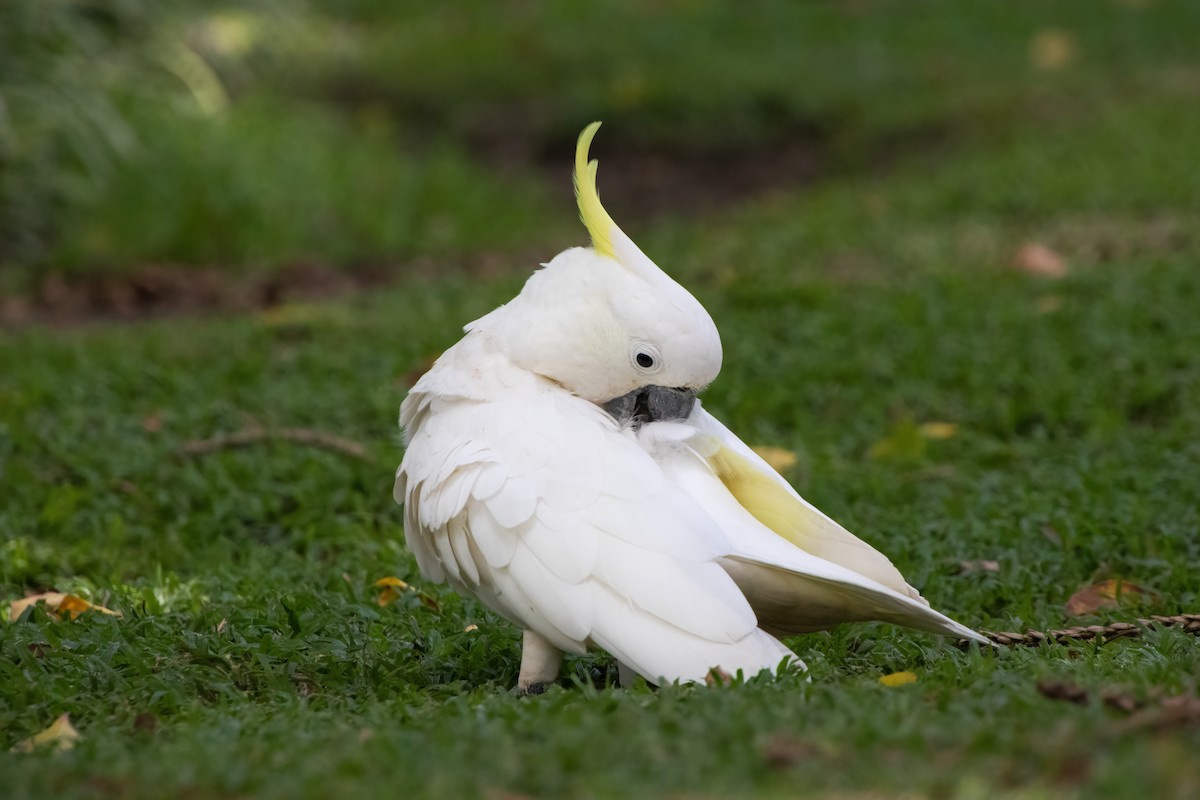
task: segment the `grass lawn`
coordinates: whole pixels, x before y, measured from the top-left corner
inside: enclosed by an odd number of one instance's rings
[[[562,684],[537,697],[517,698],[518,632],[474,603],[421,580],[404,540],[390,485],[401,451],[396,410],[415,373],[458,337],[460,326],[513,295],[534,263],[477,276],[453,268],[364,295],[239,315],[4,331],[0,350],[0,601],[48,590],[71,592],[121,613],[54,620],[41,605],[0,626],[0,795],[7,797],[325,797],[391,794],[419,797],[1195,797],[1200,794],[1200,719],[1166,712],[1161,698],[1197,694],[1200,638],[1172,629],[1136,638],[963,652],[947,641],[887,626],[858,624],[789,641],[811,673],[732,686],[608,689],[616,667],[604,653],[570,661]],[[915,154],[884,170],[848,170],[813,188],[779,191],[693,218],[631,219],[611,202],[612,216],[708,307],[724,336],[725,368],[704,403],[749,443],[781,446],[798,456],[787,477],[814,503],[889,555],[935,607],[976,628],[1020,631],[1200,611],[1200,230],[1195,158],[1200,148],[1200,72],[1173,64],[1110,92],[1065,82],[1047,113],[1006,118],[1013,101],[985,49],[969,76],[994,89],[997,126],[954,147]],[[358,443],[354,452],[277,439],[195,453],[194,442],[247,429],[310,429]],[[1064,606],[1080,587],[1119,577],[1151,592],[1142,604],[1071,617]],[[71,750],[8,751],[66,712],[82,736]],[[1057,278],[1011,265],[1022,244],[1049,246],[1066,264]],[[633,133],[610,123],[597,143],[601,192],[624,177],[605,166],[605,146]],[[1089,693],[1083,704],[1050,699],[1037,690],[1041,681],[1071,682]],[[383,607],[374,581],[396,575],[414,587]],[[565,203],[544,220],[557,243],[575,215]],[[1146,706],[1135,713],[1100,702],[1114,691]],[[1121,36],[1087,23],[1078,40],[1109,42]],[[517,207],[518,245],[527,249],[532,216]],[[887,687],[880,676],[911,671],[916,682]],[[429,174],[467,170],[454,154]],[[371,146],[354,157],[350,179],[370,163]],[[490,176],[484,197],[503,197],[503,180]],[[536,189],[528,208],[552,207]],[[936,120],[953,111],[921,105]]]

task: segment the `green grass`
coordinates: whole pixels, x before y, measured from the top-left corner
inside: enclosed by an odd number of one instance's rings
[[[456,338],[458,326],[511,295],[521,275],[483,281],[447,277],[337,304],[295,310],[286,325],[269,316],[15,333],[0,348],[3,596],[51,587],[78,592],[125,614],[55,623],[39,609],[0,630],[0,710],[6,747],[70,711],[84,738],[70,753],[0,756],[9,796],[325,796],[383,790],[451,797],[517,792],[539,796],[724,795],[910,791],[929,796],[1186,796],[1195,788],[1197,732],[1119,732],[1119,712],[1047,701],[1034,690],[1039,677],[1146,695],[1194,691],[1200,655],[1194,638],[1167,630],[1134,640],[980,654],[887,626],[854,626],[792,642],[812,668],[811,684],[795,677],[728,688],[593,690],[587,676],[614,672],[603,654],[575,661],[563,686],[535,699],[512,695],[520,644],[511,626],[420,578],[404,548],[389,485],[400,451],[394,420],[406,374]],[[1012,212],[998,172],[1045,151],[1028,144],[1010,153],[988,151],[892,180],[846,183],[796,202],[750,208],[719,227],[670,225],[647,232],[652,255],[688,280],[723,329],[727,365],[705,402],[750,442],[782,444],[802,455],[791,476],[811,500],[884,549],[936,605],[972,626],[1005,629],[1061,627],[1068,595],[1097,577],[1124,577],[1160,593],[1155,612],[1196,611],[1200,496],[1192,472],[1200,456],[1200,326],[1194,240],[1186,236],[1125,250],[1105,264],[1080,244],[1067,279],[1052,282],[1006,269],[1000,243],[1072,228],[1085,205]],[[281,442],[187,458],[174,453],[184,441],[254,425],[321,428],[366,443],[369,461]],[[1154,209],[1150,188],[1086,207],[1093,234],[1118,238],[1138,220],[1178,214],[1186,197],[1162,182],[1163,207]],[[957,422],[958,433],[906,458],[870,459],[869,448],[908,420]],[[371,581],[392,573],[434,594],[440,614],[412,595],[379,609]],[[953,205],[944,199],[963,180],[992,188],[992,205]],[[889,211],[872,223],[855,214],[850,199],[876,193]],[[1108,166],[1113,181],[1158,174],[1134,160]],[[958,561],[995,558],[1000,572],[961,576]],[[889,690],[876,678],[899,669],[917,673],[917,684]],[[1087,184],[1090,161],[1056,175],[1064,187]],[[836,265],[856,253],[867,266],[848,274]],[[894,263],[872,264],[895,236]],[[1061,305],[1047,314],[1038,301],[1051,294]]]
[[[604,653],[569,661],[562,685],[537,698],[514,696],[520,637],[507,622],[421,578],[405,548],[390,484],[402,451],[395,418],[410,375],[458,337],[461,325],[511,297],[535,263],[584,232],[529,172],[483,170],[464,144],[495,102],[538,110],[533,75],[549,70],[567,96],[521,124],[534,142],[569,140],[587,117],[607,118],[597,155],[619,140],[696,147],[766,147],[803,119],[824,120],[841,164],[822,186],[784,190],[693,219],[613,217],[708,306],[724,335],[725,367],[704,402],[749,443],[785,446],[800,457],[787,474],[807,498],[884,551],[936,606],[972,627],[1020,630],[1200,610],[1200,315],[1200,190],[1193,168],[1200,137],[1195,59],[1178,47],[1193,7],[1180,3],[1062,5],[1046,12],[963,3],[961,16],[911,19],[901,4],[771,6],[794,23],[806,45],[789,51],[769,20],[702,2],[647,6],[636,19],[580,19],[564,5],[535,23],[552,32],[587,22],[590,39],[544,37],[506,72],[496,67],[533,22],[480,7],[478,24],[447,9],[414,18],[411,48],[385,46],[400,24],[367,7],[336,36],[304,40],[308,16],[288,35],[310,47],[288,82],[239,87],[225,116],[146,116],[162,132],[113,174],[119,203],[94,198],[67,214],[59,268],[133,270],[146,258],[267,270],[306,256],[354,266],[424,254],[441,269],[369,295],[240,316],[5,331],[0,349],[0,601],[47,589],[71,591],[123,613],[56,622],[41,607],[0,628],[0,793],[8,797],[324,797],[398,793],[421,797],[1195,797],[1200,726],[1134,728],[1095,699],[1109,689],[1145,698],[1198,691],[1200,641],[1169,629],[1134,639],[980,653],[887,625],[855,625],[791,641],[812,675],[726,687],[596,688],[616,670]],[[321,429],[364,444],[365,459],[279,440],[192,457],[178,453],[183,443],[254,426]],[[1063,605],[1080,586],[1122,577],[1157,593],[1150,605],[1071,619]],[[1047,27],[1071,32],[1079,50],[1070,66],[1041,73],[1028,64],[1029,37]],[[323,105],[331,62],[361,85],[391,86],[380,107]],[[954,129],[951,145],[901,153],[884,170],[869,156],[895,133]],[[83,737],[70,752],[8,752],[67,711]],[[1059,281],[1011,269],[1013,254],[1026,241],[1051,245],[1070,265]],[[536,258],[481,277],[454,268],[457,253],[529,249]],[[710,36],[730,81],[685,81],[704,59],[681,45]],[[407,113],[453,96],[428,122],[445,140],[418,154]],[[396,574],[436,600],[436,610],[414,592],[381,609],[373,580]],[[1035,686],[1050,677],[1090,689],[1089,705],[1050,701]],[[611,85],[623,68],[641,75],[647,94],[625,113]],[[913,442],[914,423],[954,422],[952,438]],[[766,37],[756,61],[718,32]],[[784,97],[782,118],[764,113],[743,97]],[[962,574],[960,561],[997,560],[999,571]],[[906,669],[918,682],[888,689],[877,678]],[[606,41],[629,51],[591,72]],[[884,439],[899,443],[891,457],[870,455]],[[601,190],[625,177],[602,168]]]
[[[452,259],[480,251],[524,251],[547,240],[553,193],[530,167],[567,161],[573,136],[591,119],[605,119],[620,149],[723,159],[732,153],[802,146],[823,178],[867,173],[910,156],[1040,134],[1065,122],[1083,128],[1109,107],[1148,98],[1169,104],[1160,115],[1169,127],[1171,110],[1196,106],[1198,75],[1190,32],[1200,25],[1200,7],[1186,0],[1073,0],[1012,6],[989,3],[759,3],[753,11],[711,0],[646,4],[637,2],[515,4],[260,0],[222,4],[184,2],[151,12],[123,6],[110,18],[90,13],[82,0],[55,3],[51,25],[37,0],[15,0],[7,18],[17,40],[0,55],[0,158],[0,268],[0,288],[27,287],[54,273],[118,274],[161,262],[264,272],[296,260],[350,270],[431,255]],[[1058,61],[1040,61],[1038,43],[1049,37]]]

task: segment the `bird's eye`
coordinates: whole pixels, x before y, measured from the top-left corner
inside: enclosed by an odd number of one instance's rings
[[[631,365],[640,372],[649,373],[656,372],[662,368],[663,362],[660,350],[656,344],[645,340],[635,340],[630,343],[629,356]]]

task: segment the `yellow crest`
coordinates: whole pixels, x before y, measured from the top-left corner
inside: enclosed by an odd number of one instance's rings
[[[603,207],[599,197],[596,180],[598,165],[596,160],[588,160],[589,147],[601,124],[598,120],[590,124],[583,130],[578,139],[575,159],[574,182],[577,201],[582,221],[589,232],[595,252],[614,258],[614,252],[610,235],[615,223]]]

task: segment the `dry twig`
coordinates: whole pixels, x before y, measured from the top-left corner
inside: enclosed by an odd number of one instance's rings
[[[1146,629],[1173,627],[1192,634],[1200,635],[1200,614],[1182,614],[1172,616],[1154,615],[1148,618],[1140,618],[1133,622],[1118,622],[1102,625],[1079,626],[1063,629],[1040,631],[1029,630],[1025,633],[985,631],[980,632],[999,646],[1036,646],[1046,641],[1061,643],[1072,641],[1108,640],[1119,638],[1139,636]]]
[[[363,445],[348,439],[322,431],[303,428],[287,428],[277,429],[249,428],[243,430],[225,434],[219,434],[206,439],[187,441],[176,450],[177,455],[191,457],[203,455],[222,450],[245,447],[273,440],[282,440],[305,445],[317,447],[357,458],[366,461],[373,461]]]

